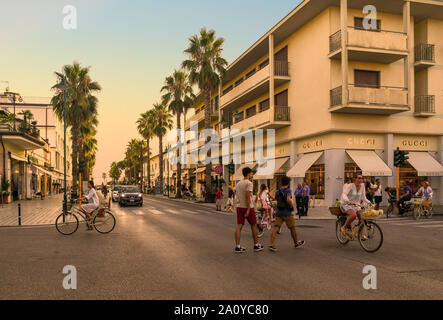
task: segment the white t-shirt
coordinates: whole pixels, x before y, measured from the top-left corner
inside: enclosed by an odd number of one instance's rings
[[[236,196],[238,200],[238,206],[236,207],[243,208],[247,208],[248,206],[246,200],[246,192],[249,191],[251,192],[250,201],[250,208],[253,208],[253,198],[252,194],[253,190],[253,183],[248,180],[244,179],[237,183],[237,184],[235,188]]]
[[[378,186],[375,184],[371,184],[371,189],[375,189],[373,190],[378,189],[374,192],[374,196],[382,196],[382,187],[380,183],[380,187],[377,189]]]

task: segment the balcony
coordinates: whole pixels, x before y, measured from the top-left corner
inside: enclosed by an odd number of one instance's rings
[[[243,130],[254,129],[276,129],[291,125],[290,114],[290,106],[275,106],[273,116],[270,109],[260,112],[251,117],[245,119],[232,125],[230,130],[235,129]]]
[[[246,79],[238,85],[234,87],[228,92],[221,96],[220,103],[221,108],[231,107],[236,108],[243,106],[246,103],[264,94],[269,91],[270,67],[271,66],[267,65],[253,74],[253,75]],[[275,61],[274,68],[274,81],[276,87],[290,80],[289,69],[289,62],[285,61]]]
[[[419,96],[415,96],[415,102],[414,115],[420,117],[428,117],[433,116],[436,114],[435,107],[435,95],[417,95]]]
[[[348,97],[348,101],[347,105],[343,105],[342,98],[342,86],[330,90],[330,106],[329,111],[335,113],[371,114],[376,115],[389,115],[405,111],[409,111],[408,100],[408,91],[404,88],[381,86],[383,87],[363,87],[350,84],[347,91]]]
[[[2,121],[0,124],[0,134],[3,138],[3,140],[11,143],[24,150],[33,150],[38,149],[44,146],[45,142],[40,138],[40,131],[33,125],[26,123],[19,119],[17,119],[14,125],[14,121]]]
[[[359,61],[389,64],[404,58],[408,55],[407,44],[407,35],[404,33],[394,31],[378,30],[368,30],[352,27],[348,27],[347,31],[348,47],[348,59],[352,61]],[[330,36],[329,39],[330,52],[329,57],[331,59],[340,60],[342,51],[341,40],[342,35],[340,30]]]
[[[415,71],[419,71],[433,66],[436,65],[435,60],[435,45],[429,44],[422,44],[424,43],[416,45],[414,49],[415,57],[414,63]]]
[[[194,115],[186,121],[184,130],[188,130],[190,127],[190,125],[192,121],[198,122],[200,128],[203,124],[205,119],[205,114],[204,110],[203,110],[198,113]],[[211,122],[218,119],[218,111],[213,110],[213,111],[211,114]]]

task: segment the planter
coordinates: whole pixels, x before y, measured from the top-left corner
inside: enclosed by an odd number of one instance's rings
[[[2,195],[2,202],[3,204],[7,204],[8,202],[9,195]]]

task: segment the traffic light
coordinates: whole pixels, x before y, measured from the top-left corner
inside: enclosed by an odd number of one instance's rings
[[[398,147],[394,152],[394,166],[397,167],[403,166],[408,164],[409,157],[408,156],[409,152],[407,151],[398,150],[400,149]]]
[[[232,175],[235,173],[235,167],[234,163],[231,162],[228,166],[229,174]]]

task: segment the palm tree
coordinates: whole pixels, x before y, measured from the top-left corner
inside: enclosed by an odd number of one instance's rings
[[[228,62],[222,56],[224,38],[216,38],[216,32],[212,30],[207,31],[204,26],[200,31],[200,36],[194,35],[189,38],[189,43],[188,47],[184,52],[189,56],[188,60],[183,61],[182,67],[189,71],[189,79],[192,85],[197,84],[200,92],[203,96],[205,104],[204,110],[205,114],[205,129],[211,129],[211,93],[217,90],[225,71]],[[211,164],[207,163],[205,172],[206,199],[207,203],[212,195],[211,174]],[[207,142],[211,139],[208,136]]]
[[[151,156],[150,147],[150,140],[153,138],[154,134],[152,128],[153,130],[153,123],[152,114],[151,110],[150,110],[143,113],[142,113],[136,123],[137,123],[137,127],[138,131],[141,135],[146,141],[147,159],[147,176],[148,188],[152,187],[151,186],[150,167],[150,154]]]
[[[56,92],[51,101],[54,111],[58,118],[63,121],[64,99],[64,93],[66,90],[68,98],[66,114],[66,124],[71,127],[72,147],[72,167],[73,189],[77,191],[78,171],[78,159],[79,153],[82,148],[82,144],[80,138],[80,130],[82,122],[85,121],[85,111],[89,108],[91,103],[96,101],[92,94],[98,92],[102,89],[99,84],[91,80],[89,73],[90,68],[81,67],[79,63],[75,62],[71,65],[65,65],[62,69],[62,73],[56,72],[57,82],[52,88]],[[66,88],[63,88],[63,79],[66,79]]]
[[[141,140],[133,139],[127,144],[127,149],[125,154],[126,166],[129,170],[128,169],[129,177],[129,181],[134,181],[135,185],[137,182],[138,173],[141,171],[143,173],[142,165],[143,163],[143,154],[146,148],[145,141]]]
[[[175,70],[172,76],[167,77],[165,81],[165,85],[162,87],[161,92],[165,91],[167,93],[162,96],[163,104],[169,108],[167,109],[177,116],[177,129],[179,133],[181,130],[181,114],[183,113],[193,105],[195,98],[191,85],[188,80],[187,75],[182,71]],[[177,165],[176,186],[177,193],[176,194],[176,198],[181,198],[181,166],[180,151],[182,147],[180,143],[180,137],[177,137],[177,157],[178,161]]]
[[[164,177],[163,172],[164,171],[163,164],[163,138],[167,131],[167,130],[172,128],[173,123],[171,119],[171,115],[168,111],[164,104],[157,103],[153,105],[152,114],[153,120],[153,132],[159,139],[159,156],[160,186],[160,190],[164,191],[163,190],[163,181]]]

